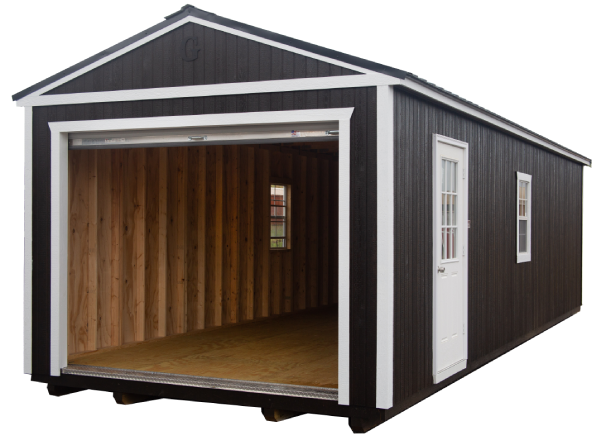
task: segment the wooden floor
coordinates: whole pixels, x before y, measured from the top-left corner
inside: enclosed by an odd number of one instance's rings
[[[330,306],[247,323],[208,329],[111,348],[69,356],[69,364],[86,365],[207,377],[333,388],[338,388],[338,318],[337,307]]]

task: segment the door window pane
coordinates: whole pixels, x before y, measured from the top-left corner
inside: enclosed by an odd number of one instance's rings
[[[457,230],[456,228],[452,228],[451,231],[451,247],[450,245],[451,251],[450,256],[452,259],[456,258],[456,244],[457,234]]]
[[[457,215],[456,208],[457,202],[456,204],[457,197],[458,196],[454,195],[452,197],[452,209],[451,207],[452,219],[451,224],[453,225],[457,225],[456,219],[457,221]]]
[[[443,193],[446,189],[446,160],[442,160],[442,175],[441,179],[442,183],[442,191]]]
[[[441,199],[442,199],[441,204],[442,213],[441,216],[441,225],[446,225],[446,215],[447,217],[446,208],[446,194],[442,194]]]
[[[452,192],[455,193],[456,193],[456,188],[457,188],[456,184],[457,172],[457,163],[453,162],[451,163],[452,167]]]
[[[441,237],[442,235],[442,250],[441,254],[442,259],[447,259],[447,235],[446,237],[447,228],[442,228]]]

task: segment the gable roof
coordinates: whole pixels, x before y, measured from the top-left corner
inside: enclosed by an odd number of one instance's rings
[[[143,40],[188,17],[194,17],[233,30],[247,34],[329,59],[359,70],[383,75],[400,80],[402,86],[446,104],[450,101],[449,105],[463,112],[486,121],[502,129],[513,132],[539,145],[557,152],[583,164],[591,166],[590,159],[492,112],[421,78],[411,73],[371,61],[289,37],[235,21],[217,15],[197,8],[191,5],[185,5],[178,11],[166,17],[164,21],[70,67],[17,93],[12,96],[13,101],[17,101],[59,81],[64,78],[89,66],[111,56],[122,50]]]
[[[215,14],[196,8],[191,5],[185,5],[178,11],[166,17],[164,21],[117,44],[27,88],[11,96],[14,102],[30,94],[67,76],[130,45],[179,21],[187,16],[191,16],[269,40],[292,47],[375,72],[401,79],[406,79],[407,72],[340,52],[255,27],[219,16]]]

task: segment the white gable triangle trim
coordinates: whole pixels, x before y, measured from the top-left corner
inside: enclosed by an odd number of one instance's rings
[[[207,27],[278,48],[287,51],[295,53],[338,66],[350,69],[367,75],[371,74],[391,78],[390,76],[386,75],[333,59],[264,38],[192,16],[186,16],[179,20],[123,48],[49,84],[25,96],[17,101],[17,105],[21,106],[25,105],[24,100],[40,96],[47,92],[123,55],[187,23],[193,23]]]

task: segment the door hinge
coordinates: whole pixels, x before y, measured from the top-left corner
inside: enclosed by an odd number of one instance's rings
[[[463,170],[463,178],[464,180],[466,175],[465,172],[465,167]]]
[[[463,245],[463,251],[462,255],[464,258],[465,254],[465,248]]]

